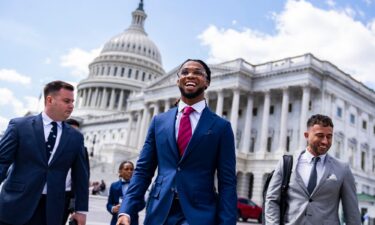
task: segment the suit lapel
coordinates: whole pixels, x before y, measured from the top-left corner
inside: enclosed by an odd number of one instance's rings
[[[67,126],[66,126],[64,122],[62,122],[62,134],[60,138],[60,140],[55,153],[49,165],[50,165],[60,156],[64,149],[66,144],[68,143],[70,130],[71,128]]]
[[[208,129],[213,125],[214,121],[214,114],[207,108],[209,107],[205,107],[199,120],[196,128],[183,156],[182,155],[181,161],[182,161],[195,149],[197,149],[195,147],[205,135],[210,134],[211,130]]]
[[[45,141],[44,134],[44,127],[42,117],[40,113],[39,115],[35,116],[32,122],[32,124],[34,131],[35,139],[38,146],[36,148],[40,150],[36,153],[39,154],[43,160],[43,162],[46,162],[47,164],[47,158]]]
[[[179,158],[179,153],[177,145],[175,130],[175,124],[177,112],[177,107],[172,109],[167,112],[167,120],[163,121],[161,121],[164,125],[162,130],[166,132],[166,137],[167,137],[170,148],[174,157],[177,159]]]
[[[326,158],[325,167],[324,172],[319,182],[314,190],[312,194],[313,195],[317,192],[318,192],[321,187],[327,179],[332,172],[332,164],[330,156],[327,153]]]

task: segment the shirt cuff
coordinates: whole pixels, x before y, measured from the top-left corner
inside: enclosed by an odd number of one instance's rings
[[[120,213],[118,216],[118,218],[122,216],[125,216],[129,218],[129,222],[131,223],[131,218],[129,214],[124,213]]]
[[[78,213],[86,215],[89,213],[86,211],[76,211],[76,213]]]

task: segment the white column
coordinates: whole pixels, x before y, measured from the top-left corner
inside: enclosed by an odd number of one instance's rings
[[[310,88],[307,84],[306,86],[303,86],[303,93],[301,106],[300,125],[300,130],[299,134],[298,134],[300,138],[299,141],[299,150],[305,149],[306,147],[306,141],[304,135],[305,130],[306,132],[307,114],[310,98]]]
[[[91,99],[92,95],[91,97],[92,92],[92,88],[90,88],[92,87],[88,88],[88,93],[86,105],[88,107],[90,107],[92,98]]]
[[[115,88],[112,88],[110,102],[109,109],[114,109],[115,97]]]
[[[120,89],[120,95],[119,99],[118,106],[117,110],[120,111],[122,110],[123,106],[124,94],[124,90]]]
[[[130,142],[132,130],[134,115],[131,111],[130,113],[129,121],[128,123],[128,127],[127,136],[125,144],[126,146],[130,146]]]
[[[279,145],[278,149],[281,154],[282,152],[282,154],[286,152],[286,146],[287,128],[287,119],[288,113],[289,97],[288,88],[286,87],[284,88],[283,89],[283,95],[282,100],[281,115],[280,128]]]
[[[101,105],[100,108],[102,109],[106,109],[107,103],[107,88],[103,87],[103,92],[101,101]]]
[[[239,89],[236,89],[234,90],[233,91],[232,107],[231,114],[231,119],[230,119],[233,131],[233,132],[236,138],[237,129],[238,119],[239,104],[240,100],[240,93]],[[237,142],[236,145],[237,147]]]
[[[244,133],[241,139],[243,140],[242,143],[243,143],[242,147],[242,151],[243,153],[247,153],[249,152],[251,136],[251,129],[253,104],[253,96],[250,94],[248,94],[247,99],[246,115],[245,122]]]
[[[158,115],[160,112],[160,107],[159,102],[155,102],[154,106],[154,110],[153,115],[154,116]]]
[[[76,107],[74,108],[80,108],[81,98],[80,100],[81,90],[77,90],[77,94],[74,106]]]
[[[266,151],[268,135],[269,116],[270,104],[270,91],[268,90],[266,90],[264,94],[264,103],[262,121],[261,131],[260,142],[260,147],[258,151],[260,151],[263,153],[267,152]]]
[[[205,95],[205,101],[208,108],[209,106],[209,94],[206,90]]]
[[[145,137],[147,132],[147,124],[150,113],[147,105],[145,105],[144,108],[142,119],[141,129],[138,142],[138,146],[139,148],[142,147],[144,140]]]
[[[91,98],[91,102],[90,106],[92,107],[96,107],[97,98],[98,94],[98,87],[97,87],[93,90],[95,90],[93,96],[92,100]]]
[[[165,99],[165,104],[164,102],[165,107],[164,108],[164,112],[168,111],[170,108],[170,104],[169,99]]]
[[[131,146],[137,147],[139,140],[139,138],[141,130],[142,115],[141,111],[138,111],[137,114],[137,118],[136,129],[133,143],[130,143]]]
[[[224,98],[223,90],[221,89],[217,91],[217,99],[216,114],[221,117],[223,112],[223,108]]]
[[[82,107],[85,107],[86,106],[87,98],[87,89],[85,88],[86,89],[82,89],[83,95],[82,102],[81,106],[82,104]]]

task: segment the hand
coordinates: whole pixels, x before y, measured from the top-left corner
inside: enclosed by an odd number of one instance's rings
[[[130,218],[128,216],[124,215],[123,215],[119,217],[117,221],[116,225],[130,225]]]
[[[78,225],[86,225],[86,215],[81,213],[76,212],[72,214],[71,218],[75,219],[77,221]]]
[[[117,205],[112,207],[112,213],[113,213],[117,214],[119,210],[120,206],[120,204]]]

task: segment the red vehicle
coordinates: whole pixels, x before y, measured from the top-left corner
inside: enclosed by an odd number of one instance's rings
[[[262,208],[257,205],[252,201],[248,199],[244,198],[238,198],[237,205],[237,215],[238,221],[241,217],[242,221],[246,222],[249,219],[254,219],[258,220],[259,223],[262,223]]]

